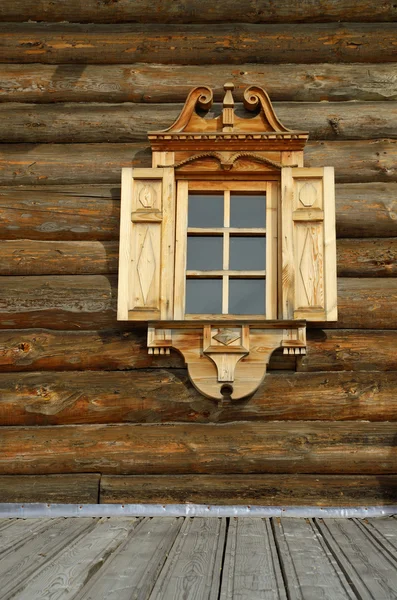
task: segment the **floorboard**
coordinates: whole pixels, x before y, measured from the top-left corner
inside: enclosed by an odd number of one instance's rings
[[[321,600],[397,600],[397,521],[394,517],[357,519],[260,518],[256,517],[223,518],[213,517],[114,517],[102,518],[81,517],[67,518],[0,519],[0,600]]]

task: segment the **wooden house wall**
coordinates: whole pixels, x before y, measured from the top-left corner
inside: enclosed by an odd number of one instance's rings
[[[281,504],[381,504],[396,501],[397,385],[397,70],[396,3],[364,0],[292,0],[288,2],[188,0],[153,2],[146,0],[2,0],[0,7],[0,451],[0,501],[151,502],[181,502]],[[234,80],[237,100],[245,86],[256,83],[268,90],[282,123],[311,133],[305,156],[307,166],[335,165],[336,177],[339,322],[308,330],[308,356],[284,367],[276,351],[264,383],[252,399],[224,407],[200,396],[189,382],[181,359],[175,352],[168,356],[147,356],[144,329],[116,322],[117,264],[121,166],[150,166],[146,131],[171,124],[191,87],[204,83],[214,88],[219,102],[224,81]]]

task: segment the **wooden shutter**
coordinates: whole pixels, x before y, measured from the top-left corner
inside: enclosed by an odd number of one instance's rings
[[[336,295],[336,246],[335,223],[334,174],[332,167],[318,168],[299,168],[283,167],[281,180],[282,190],[281,194],[282,214],[281,218],[282,250],[282,266],[281,289],[282,315],[284,319],[305,319],[309,321],[333,321],[337,319]]]
[[[119,284],[118,293],[118,320],[165,320],[173,318],[174,261],[175,241],[175,193],[174,170],[168,167],[164,168],[142,169],[122,168],[122,177],[120,232]]]

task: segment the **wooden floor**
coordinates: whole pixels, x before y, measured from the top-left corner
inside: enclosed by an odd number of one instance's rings
[[[376,519],[230,518],[170,517],[148,518],[111,518],[0,519],[0,598],[24,600],[130,600],[134,599],[179,600],[260,600],[328,600],[361,599],[388,600],[397,598],[397,519],[393,517]]]

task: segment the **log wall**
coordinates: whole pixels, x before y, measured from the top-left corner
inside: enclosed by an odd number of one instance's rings
[[[156,11],[148,0],[71,0],[67,3],[44,0],[2,0],[0,10],[0,502],[185,502],[247,504],[379,505],[397,503],[397,110],[396,3],[362,0],[290,0],[284,3],[190,0],[157,2]],[[335,165],[336,181],[339,322],[314,325],[308,332],[308,356],[285,360],[275,351],[265,381],[252,399],[225,408],[199,395],[190,383],[180,355],[149,356],[145,349],[145,329],[116,321],[118,242],[121,166],[150,166],[146,132],[172,124],[191,86],[210,84],[219,103],[224,81],[234,80],[237,100],[246,86],[257,83],[268,91],[281,121],[289,127],[311,131],[304,159],[307,166]]]

